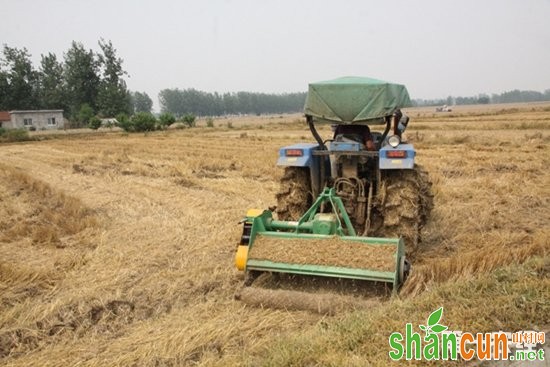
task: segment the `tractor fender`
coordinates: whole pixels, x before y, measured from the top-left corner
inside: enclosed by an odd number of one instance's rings
[[[313,152],[319,148],[319,144],[309,143],[298,143],[292,145],[283,147],[279,149],[279,156],[277,162],[277,166],[288,167],[302,167],[309,171],[311,186],[311,192],[313,197],[316,197],[320,192],[321,186],[324,179],[321,175],[321,157],[313,155]]]
[[[414,169],[416,152],[412,144],[401,144],[394,148],[388,144],[383,147],[379,150],[379,167],[381,170],[398,169]],[[400,158],[394,155],[398,152],[404,152],[405,157]]]
[[[306,143],[299,143],[288,146],[283,147],[279,149],[279,157],[277,162],[277,166],[305,167],[311,167],[313,159],[313,151],[318,148],[318,144]],[[300,153],[301,155],[297,154]]]

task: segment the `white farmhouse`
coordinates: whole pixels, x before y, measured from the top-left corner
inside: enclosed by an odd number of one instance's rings
[[[63,110],[15,110],[13,111],[5,112],[0,112],[0,117],[4,116],[0,121],[0,127],[5,128],[23,128],[35,130],[57,129],[64,128]],[[9,120],[6,118],[9,114]]]

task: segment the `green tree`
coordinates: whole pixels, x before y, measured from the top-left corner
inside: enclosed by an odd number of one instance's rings
[[[119,127],[126,131],[132,131],[132,126],[130,122],[130,120],[127,114],[123,113],[120,113],[116,115],[116,119]]]
[[[185,112],[185,108],[183,98],[183,94],[181,90],[177,89],[165,89],[160,91],[158,96],[162,112],[169,112],[174,114],[177,116],[182,116]]]
[[[58,61],[55,54],[50,53],[47,55],[41,57],[41,64],[39,72],[39,78],[40,82],[39,93],[41,107],[47,109],[67,109],[64,83],[63,66],[61,62]]]
[[[137,132],[154,131],[156,127],[156,119],[151,113],[143,112],[137,112],[130,120],[131,125],[133,131]]]
[[[81,105],[76,117],[77,122],[82,126],[84,126],[88,125],[90,121],[94,116],[94,112],[92,108],[89,104],[85,103],[86,104]]]
[[[102,121],[97,116],[93,116],[89,119],[88,123],[88,127],[94,130],[100,129]]]
[[[113,46],[111,41],[106,42],[102,38],[99,42],[102,53],[98,55],[98,61],[102,68],[102,78],[99,84],[97,99],[97,107],[100,114],[104,116],[114,116],[119,113],[129,113],[131,104],[129,91],[127,90],[126,83],[123,78],[127,73],[122,68],[123,60],[116,55],[116,50]]]
[[[193,89],[181,90],[177,89],[164,89],[159,94],[159,100],[162,112],[169,112],[178,116],[182,116],[189,113],[202,116],[217,116],[226,114],[249,113],[262,114],[275,113],[296,112],[301,111],[305,102],[306,93],[269,94],[244,92],[219,94],[200,91]]]
[[[195,127],[196,121],[196,116],[195,116],[192,114],[187,114],[183,117],[183,121],[190,127]]]
[[[132,95],[133,112],[135,113],[140,112],[145,112],[150,113],[152,108],[153,102],[146,92],[133,92]]]
[[[7,110],[11,109],[10,106],[10,100],[9,87],[10,89],[8,73],[2,69],[2,65],[0,62],[0,110]]]
[[[477,104],[489,104],[490,102],[490,97],[488,95],[484,94],[480,94],[478,97],[477,102]]]
[[[173,114],[169,113],[164,113],[159,116],[159,121],[160,123],[163,127],[167,127],[174,123],[176,120],[176,119]]]
[[[3,56],[0,60],[0,84],[2,92],[0,92],[0,107],[3,109],[34,109],[39,107],[38,96],[38,74],[34,68],[30,59],[30,55],[26,48],[20,49],[14,48],[4,45],[3,52]]]
[[[83,104],[88,104],[94,111],[97,107],[97,99],[100,83],[99,69],[100,63],[92,50],[86,50],[82,44],[73,41],[71,46],[65,54],[64,74],[66,86],[68,102],[71,116],[75,116]]]
[[[128,122],[129,120],[129,118],[127,114],[125,113],[121,113],[117,114],[115,118],[116,118],[117,122]]]

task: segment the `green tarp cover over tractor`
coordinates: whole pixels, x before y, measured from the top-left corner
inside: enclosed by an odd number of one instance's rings
[[[382,123],[381,118],[392,114],[396,108],[411,107],[411,102],[406,87],[402,85],[364,77],[344,77],[336,79],[309,84],[309,89],[304,108],[305,114],[313,117],[318,121],[326,121],[340,123]]]

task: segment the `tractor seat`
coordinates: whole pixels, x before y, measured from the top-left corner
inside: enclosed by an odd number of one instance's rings
[[[382,138],[382,133],[378,132],[371,132],[371,134],[373,141],[376,146],[380,146],[380,145]]]

